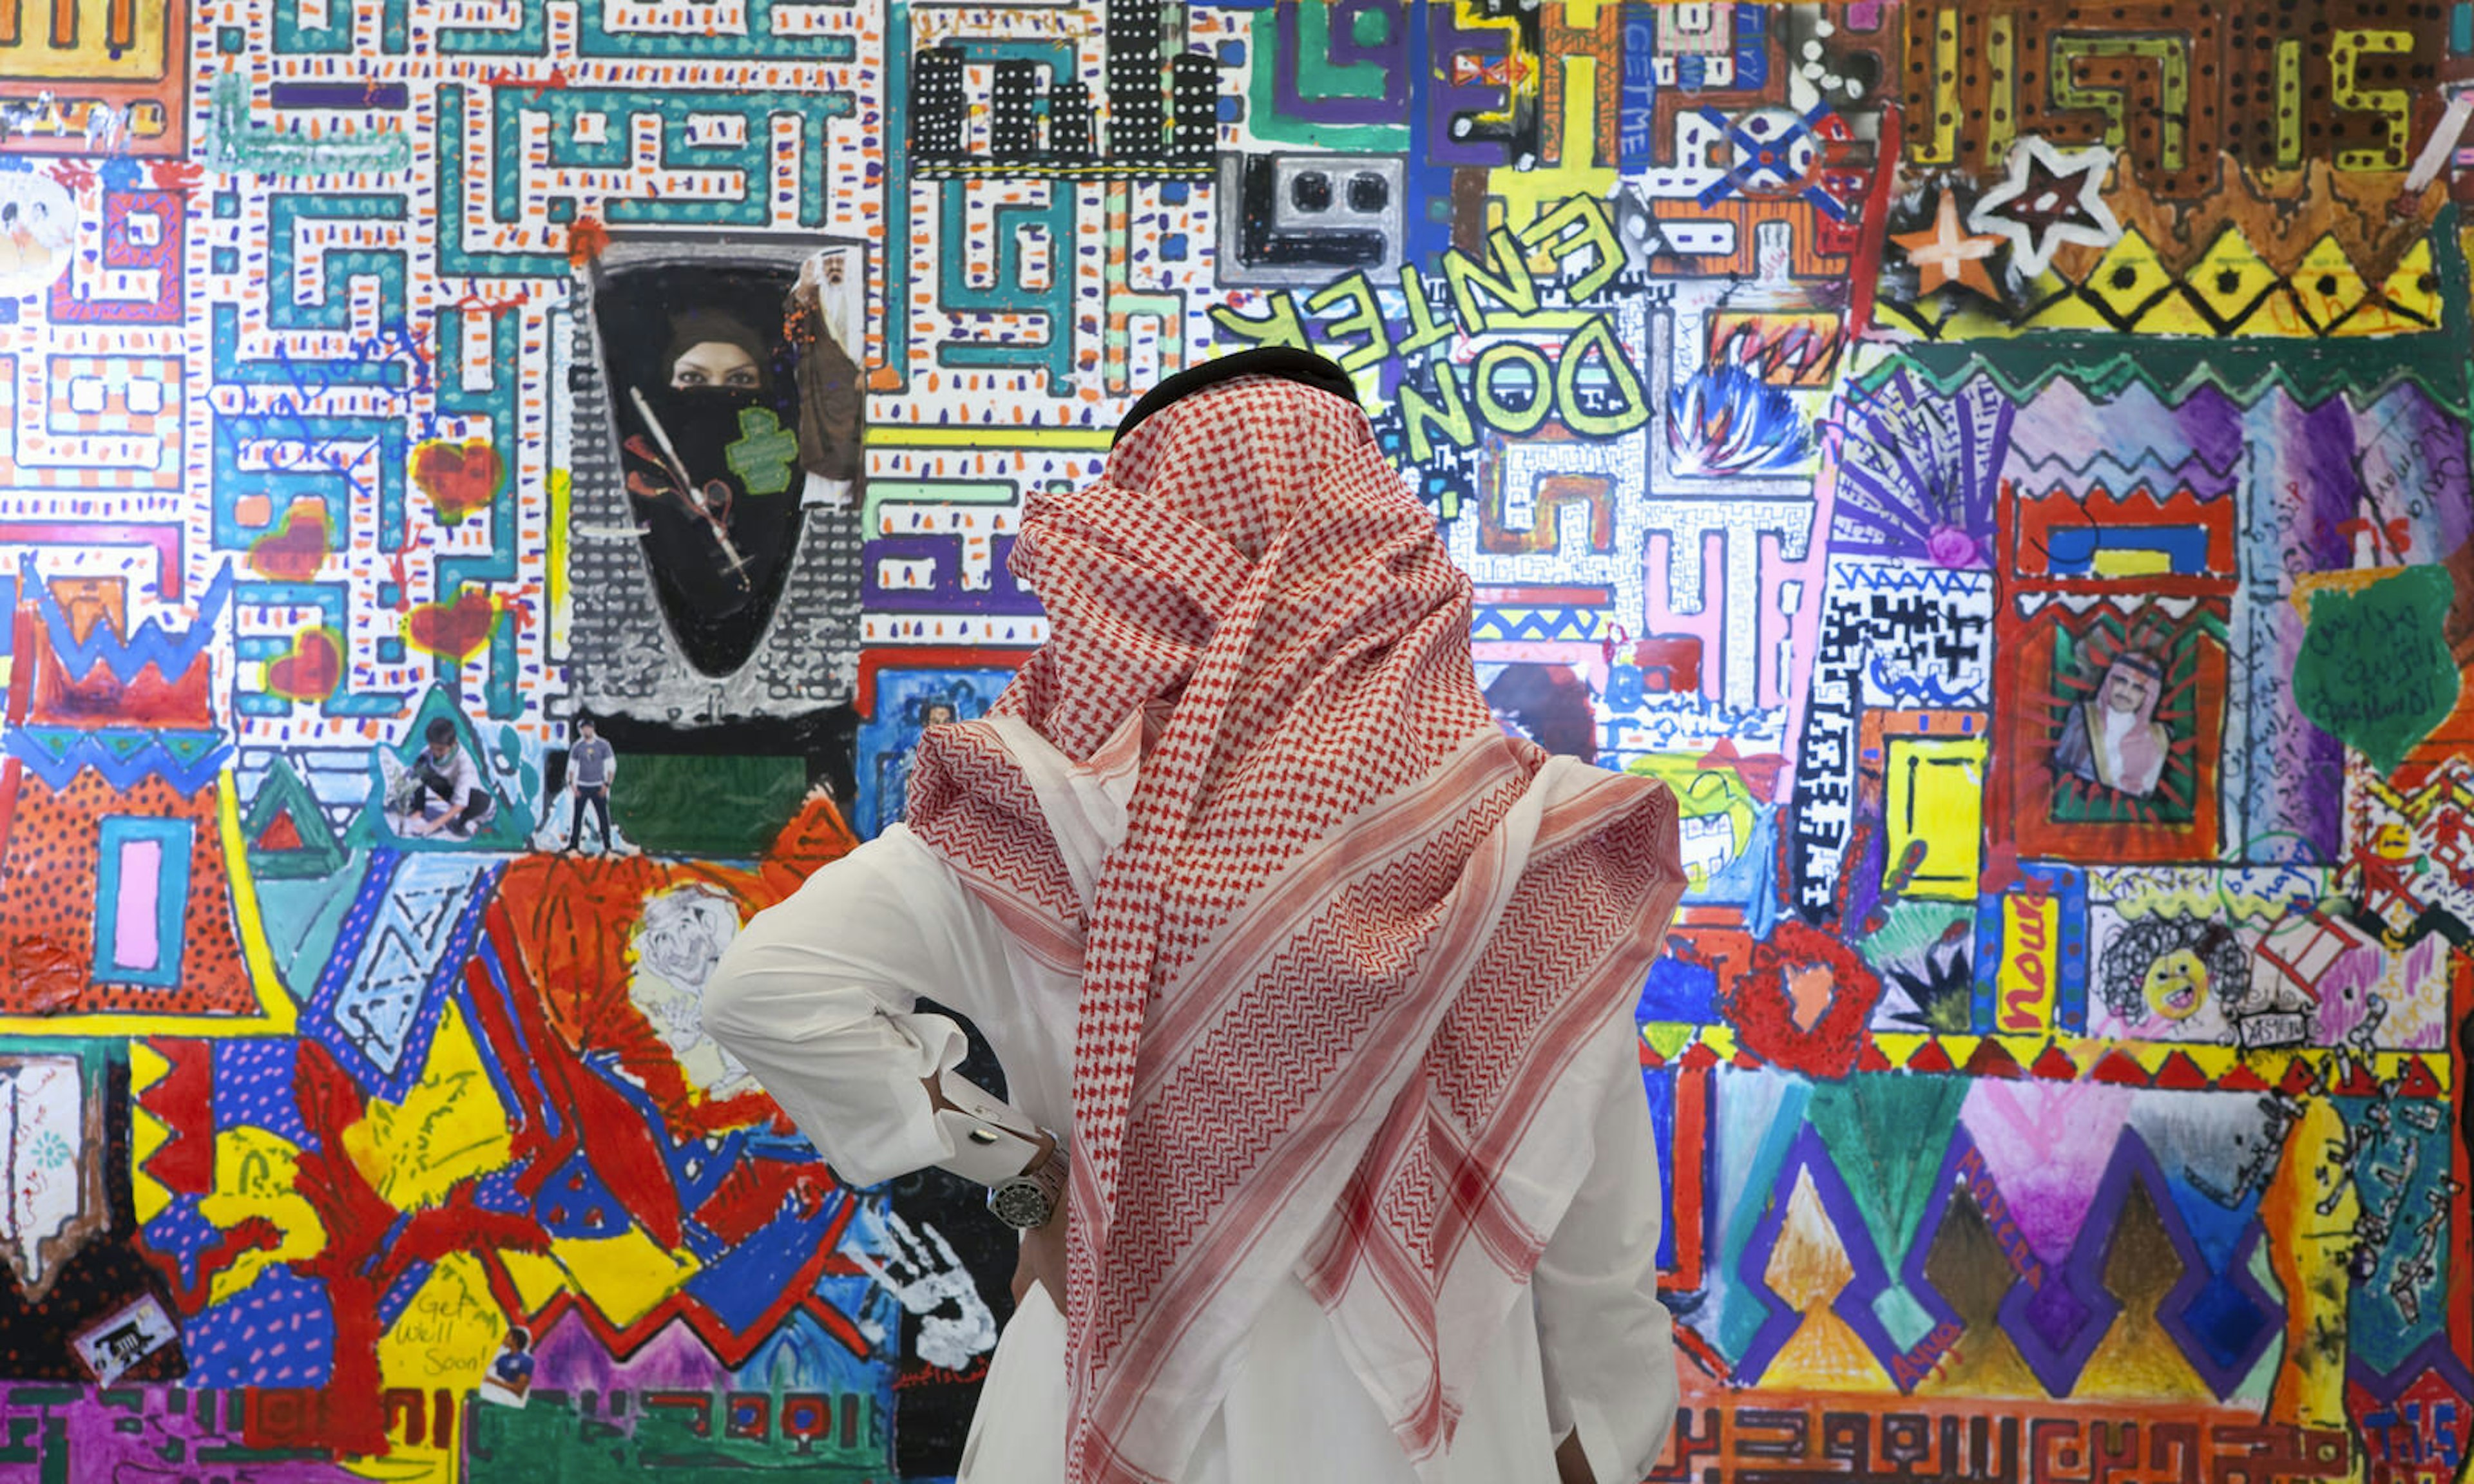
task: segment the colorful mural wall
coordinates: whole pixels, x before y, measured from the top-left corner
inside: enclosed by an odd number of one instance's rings
[[[1167,371],[1255,342],[1320,347],[1359,375],[1382,437],[1478,586],[1474,658],[1506,727],[1677,789],[1694,887],[1637,1012],[1675,1217],[1660,1255],[1689,1363],[1667,1479],[2464,1480],[2474,1399],[2465,1087],[2474,1019],[2474,494],[2468,488],[2474,2],[1717,4],[1074,0],[0,0],[0,1469],[33,1479],[941,1478],[1007,1304],[1007,1242],[942,1175],[844,1189],[697,1024],[698,988],[743,919],[897,816],[918,729],[985,708],[1043,628],[1005,563],[1025,495],[1091,476],[1122,407]]]

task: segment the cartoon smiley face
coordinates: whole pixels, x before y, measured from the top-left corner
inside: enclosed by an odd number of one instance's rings
[[[2176,1021],[2188,1019],[2204,1005],[2211,977],[2203,961],[2188,947],[2177,947],[2156,958],[2146,970],[2142,989],[2149,1011],[2161,1017]]]

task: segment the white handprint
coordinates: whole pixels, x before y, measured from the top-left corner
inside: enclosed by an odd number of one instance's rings
[[[882,1264],[854,1244],[851,1257],[906,1310],[919,1318],[917,1351],[920,1358],[934,1366],[958,1373],[994,1347],[998,1333],[995,1319],[974,1281],[940,1232],[924,1221],[916,1233],[900,1214],[886,1209],[867,1213],[886,1258]]]

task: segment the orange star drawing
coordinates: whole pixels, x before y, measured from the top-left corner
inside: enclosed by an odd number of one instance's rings
[[[1986,263],[2003,241],[1995,235],[1971,235],[1962,231],[1955,194],[1946,189],[1941,194],[1932,230],[1892,235],[1891,241],[1903,249],[1919,273],[1919,298],[1952,282],[1998,302],[2001,295],[1986,270]]]

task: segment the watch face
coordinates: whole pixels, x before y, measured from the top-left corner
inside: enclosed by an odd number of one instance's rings
[[[1001,1221],[1019,1229],[1034,1228],[1045,1224],[1053,1209],[1053,1204],[1039,1182],[1027,1178],[1016,1178],[992,1186],[988,1199],[988,1208]]]

